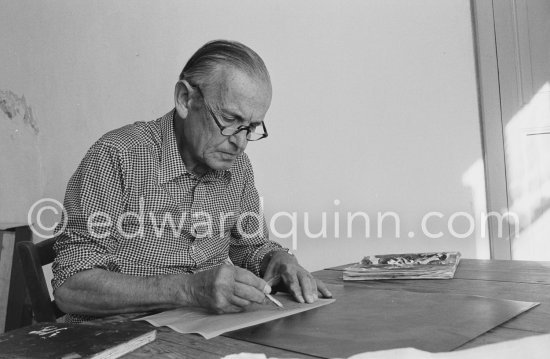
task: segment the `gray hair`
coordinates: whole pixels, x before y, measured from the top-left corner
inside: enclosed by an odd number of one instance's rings
[[[251,49],[243,44],[235,41],[223,40],[216,40],[207,43],[197,50],[188,61],[181,73],[179,79],[188,81],[193,84],[200,85],[204,84],[207,85],[214,82],[214,75],[220,66],[229,66],[242,71],[251,76],[256,77],[270,84],[270,79],[268,71],[263,61],[259,55]]]

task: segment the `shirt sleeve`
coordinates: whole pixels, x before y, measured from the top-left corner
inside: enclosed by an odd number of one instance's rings
[[[244,186],[241,198],[241,209],[239,217],[235,225],[231,231],[231,242],[229,252],[230,257],[234,264],[249,270],[260,277],[260,268],[264,256],[273,251],[289,251],[276,242],[269,240],[269,232],[262,209],[258,192],[255,186],[252,166],[247,156],[243,154],[244,158]]]
[[[99,268],[116,272],[118,268],[115,252],[119,242],[118,233],[116,229],[116,222],[123,209],[123,177],[121,161],[116,149],[97,141],[90,149],[69,181],[64,201],[64,211],[62,219],[56,230],[58,234],[54,247],[56,258],[52,265],[53,276],[52,285],[54,291],[58,288],[71,276],[81,271],[94,268]],[[66,220],[66,226],[62,227]]]

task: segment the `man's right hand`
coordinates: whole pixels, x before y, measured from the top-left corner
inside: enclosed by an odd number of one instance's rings
[[[232,313],[242,311],[253,303],[263,303],[265,299],[265,294],[271,292],[271,287],[262,279],[245,269],[227,264],[223,264],[215,268],[197,273],[187,277],[189,280],[183,290],[191,297],[186,297],[195,305],[207,308],[219,314],[226,313]]]

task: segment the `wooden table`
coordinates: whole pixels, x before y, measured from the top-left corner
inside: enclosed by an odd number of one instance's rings
[[[542,333],[550,333],[550,262],[542,262],[462,259],[453,280],[398,280],[355,282],[346,282],[347,285],[389,290],[395,290],[428,293],[442,293],[475,295],[512,300],[541,302],[540,305],[463,345],[458,349],[463,349],[486,344],[521,338]],[[129,354],[126,358],[141,358],[153,355],[162,358],[218,358],[225,355],[243,352],[264,353],[268,356],[287,358],[293,357],[308,358],[312,357],[285,350],[224,337],[219,337],[207,340],[197,335],[183,335],[166,328],[158,328],[157,340]],[[342,284],[342,266],[315,272],[314,275],[327,283]]]

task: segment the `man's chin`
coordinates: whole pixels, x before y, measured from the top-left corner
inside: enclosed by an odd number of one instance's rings
[[[209,167],[214,170],[220,171],[229,170],[232,166],[235,160],[235,159],[230,160],[226,159],[221,160],[211,161],[211,163],[208,163]]]

